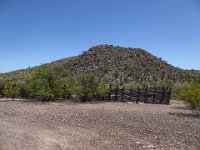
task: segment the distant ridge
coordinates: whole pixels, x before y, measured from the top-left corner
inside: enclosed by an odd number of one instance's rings
[[[165,61],[157,57],[142,49],[138,48],[127,48],[105,44],[106,45],[101,45],[95,46],[84,52],[80,55],[75,57],[67,58],[55,61],[51,63],[45,64],[57,70],[61,76],[61,77],[65,77],[67,75],[71,75],[78,76],[81,72],[86,71],[92,71],[96,73],[105,83],[123,83],[143,81],[145,82],[160,81],[165,81],[169,80],[177,82],[182,81],[188,81],[195,80],[198,75],[199,75],[199,71],[193,70],[186,70],[175,67],[169,64]],[[36,67],[20,70],[9,73],[2,74],[1,76],[11,79],[15,78],[16,79],[23,79],[33,73]]]

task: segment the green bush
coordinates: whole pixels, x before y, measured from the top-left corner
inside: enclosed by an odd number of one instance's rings
[[[84,72],[80,74],[79,80],[79,84],[78,93],[80,96],[82,101],[86,101],[91,99],[91,98],[97,94],[97,90],[96,89],[98,84],[98,80],[96,75],[94,73],[90,72]]]
[[[173,83],[172,81],[168,80],[166,81],[160,81],[158,84],[158,86],[163,87],[172,87]]]
[[[191,83],[193,84],[188,84],[184,85],[182,89],[180,91],[179,95],[179,99],[183,100],[185,102],[189,105],[189,107],[193,109],[200,110],[200,84],[196,83]]]
[[[0,77],[0,95],[3,95],[3,90],[6,84],[6,80],[4,78]]]
[[[178,83],[174,83],[172,87],[172,99],[179,99],[179,94],[181,90],[184,85],[185,84]]]
[[[64,98],[70,98],[71,95],[73,95],[77,94],[78,89],[78,85],[77,80],[73,77],[68,77],[63,81],[62,90],[63,88],[62,94]]]
[[[96,96],[104,96],[107,92],[107,88],[105,85],[101,84],[100,83],[98,78],[94,73],[90,72],[85,72],[81,73],[78,79],[75,78],[71,76],[61,80],[59,75],[57,74],[55,70],[47,66],[42,66],[37,69],[34,74],[22,82],[20,84],[19,93],[21,97],[30,98],[36,98],[36,99],[45,101],[52,100],[63,97],[66,98],[70,98],[71,95],[77,95],[82,99],[80,100],[85,101],[90,100]],[[7,95],[9,94],[6,88],[4,93]],[[19,95],[19,94],[15,94],[15,95]]]
[[[102,84],[99,84],[96,89],[98,91],[96,93],[98,94],[96,95],[103,96],[108,93],[108,89],[106,85]]]
[[[45,88],[47,89],[42,89],[36,92],[34,96],[36,98],[39,100],[45,101],[54,100],[55,98],[55,96],[52,92],[50,88]]]
[[[107,87],[104,85],[100,83],[99,79],[94,73],[90,72],[84,72],[82,73],[81,73],[78,82],[79,80],[78,86],[77,90],[76,88],[78,94],[83,102],[93,99],[96,96],[104,96],[107,92]]]
[[[25,82],[21,82],[19,87],[20,89],[19,88],[20,92],[20,95],[19,96],[23,98],[29,98],[29,95],[27,87],[27,81]]]
[[[6,81],[4,78],[0,77],[0,85],[5,85]]]
[[[20,89],[18,85],[17,87],[17,85],[12,83],[7,83],[9,84],[6,84],[2,92],[5,96],[14,98],[18,97],[20,93]]]
[[[60,97],[62,93],[61,86],[61,85],[58,78],[57,77],[56,73],[52,68],[45,66],[41,66],[43,67],[39,67],[35,73],[32,76],[28,82],[26,86],[26,90],[29,96],[29,97],[36,98],[40,100],[52,100]]]

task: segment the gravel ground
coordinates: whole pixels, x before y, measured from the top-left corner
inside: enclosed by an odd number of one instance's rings
[[[0,99],[0,150],[44,150],[57,150],[62,149],[71,150],[114,150],[135,150],[155,149],[158,150],[175,150],[179,149],[184,150],[200,150],[200,117],[192,114],[190,110],[185,109],[184,105],[177,101],[172,101],[171,105],[134,104],[132,103],[111,103],[113,102],[86,104],[76,104],[64,102],[48,103],[32,102],[28,102],[20,100],[15,101],[11,101]]]

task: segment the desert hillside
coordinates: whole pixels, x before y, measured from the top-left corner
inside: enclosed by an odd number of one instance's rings
[[[156,81],[166,81],[170,80],[175,82],[180,81],[190,81],[195,79],[199,74],[199,72],[195,70],[184,70],[173,66],[169,64],[165,61],[153,55],[142,49],[138,48],[127,48],[116,46],[108,45],[99,45],[91,48],[87,51],[84,51],[81,55],[74,57],[61,59],[44,65],[50,66],[57,70],[58,73],[63,77],[68,75],[72,75],[76,76],[80,74],[81,72],[86,71],[92,71],[96,73],[100,77],[103,82],[110,83],[117,82],[124,83],[142,81],[147,81],[151,82]],[[1,76],[11,79],[23,79],[33,73],[37,67],[32,67],[34,68],[29,68],[8,73],[1,74]]]

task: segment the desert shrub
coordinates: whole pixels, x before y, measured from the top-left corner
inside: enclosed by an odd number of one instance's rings
[[[116,79],[120,77],[120,73],[117,69],[117,71],[115,71],[114,75],[115,79]]]
[[[145,89],[149,87],[149,84],[147,82],[143,81],[144,82],[141,82],[140,88]]]
[[[4,95],[8,97],[10,97],[14,98],[18,97],[20,93],[20,89],[19,86],[13,83],[7,83],[4,88],[2,92],[3,94]]]
[[[26,88],[27,91],[29,96],[33,98],[36,98],[40,100],[52,100],[61,96],[62,92],[61,88],[61,84],[59,83],[59,79],[58,79],[55,71],[51,68],[46,66],[42,66],[41,68],[40,66],[32,76],[28,82]]]
[[[62,88],[63,91],[62,92],[63,97],[66,98],[70,98],[71,95],[75,95],[77,93],[78,89],[78,85],[77,81],[74,77],[70,76],[72,77],[68,77],[63,81],[62,85],[63,83]]]
[[[124,84],[126,90],[133,89],[142,88],[142,89],[150,87],[150,83],[146,82],[135,82],[131,83],[128,83]]]
[[[0,77],[0,86],[3,85],[5,85],[6,81],[4,78]]]
[[[78,93],[80,96],[82,101],[86,101],[91,99],[95,94],[96,96],[96,90],[98,82],[97,76],[94,73],[90,72],[84,72],[80,74],[79,81],[79,86]]]
[[[151,82],[150,80],[150,87],[159,87],[160,86],[160,82],[155,79],[154,78]]]
[[[172,87],[172,99],[179,99],[179,94],[183,86],[183,84],[179,83],[174,83]]]
[[[6,84],[6,80],[5,79],[0,77],[0,95],[3,95],[3,90]]]
[[[172,87],[173,86],[173,82],[169,80],[165,81],[160,81],[158,84],[158,86],[163,87]]]
[[[184,85],[182,89],[180,91],[179,95],[179,99],[184,100],[182,101],[186,102],[186,105],[187,103],[189,107],[193,109],[200,110],[200,84],[196,83],[192,83]]]
[[[42,89],[36,92],[34,96],[36,99],[44,101],[54,100],[56,98],[54,94],[53,93],[50,88],[45,88],[43,89]]]
[[[108,87],[107,86],[103,84],[99,84],[96,89],[97,92],[95,93],[98,95],[103,96],[108,93]]]
[[[200,75],[198,75],[195,80],[195,82],[200,84]]]
[[[23,98],[29,98],[29,94],[27,89],[27,85],[26,82],[22,82],[19,87],[20,93],[20,95],[19,96]]]
[[[127,83],[123,85],[126,87],[124,88],[128,90],[129,89],[133,88],[133,85],[135,84],[131,83]]]
[[[105,65],[104,68],[104,72],[105,74],[109,72],[110,68],[109,69],[109,65]]]

